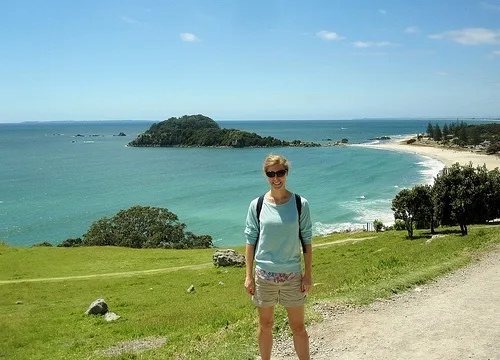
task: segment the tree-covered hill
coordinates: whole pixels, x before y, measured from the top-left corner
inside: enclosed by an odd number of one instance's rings
[[[301,147],[314,146],[321,146],[319,144],[294,140],[291,142],[277,139],[273,137],[263,137],[255,133],[234,129],[230,129],[222,128],[212,119],[203,115],[200,114],[196,115],[185,115],[179,118],[173,117],[161,122],[153,124],[145,133],[141,134],[127,145],[134,147],[179,147],[183,146],[190,147],[233,147],[237,148],[248,147],[280,147],[297,146]]]
[[[484,148],[487,154],[494,154],[500,152],[500,123],[494,123],[468,125],[466,122],[457,122],[449,124],[446,123],[442,128],[437,124],[433,126],[430,122],[427,127],[427,133],[428,137],[441,144],[446,145],[453,145],[463,147],[475,147]]]

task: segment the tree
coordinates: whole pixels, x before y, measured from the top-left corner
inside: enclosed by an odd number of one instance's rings
[[[427,128],[427,133],[429,137],[433,139],[434,137],[434,129],[433,125],[429,122]]]
[[[457,135],[459,139],[460,145],[461,143],[463,147],[464,146],[468,144],[468,139],[467,128],[463,126],[461,126],[458,131],[458,133]]]
[[[439,141],[442,140],[442,132],[438,124],[436,122],[434,129],[434,134],[433,138],[435,141]]]
[[[413,227],[414,218],[417,212],[416,206],[414,199],[414,192],[410,189],[402,189],[396,196],[392,201],[392,206],[391,208],[394,212],[394,216],[395,220],[403,220],[410,239],[413,237]]]
[[[498,167],[488,173],[489,188],[489,192],[487,196],[487,200],[489,213],[489,220],[500,218],[500,171]]]
[[[103,218],[93,223],[87,232],[83,236],[83,245],[88,246],[120,246],[136,248],[206,248],[212,246],[212,238],[207,235],[197,236],[189,232],[184,234],[185,224],[178,222],[178,216],[164,208],[139,206],[134,206],[126,210],[122,210],[112,218]]]
[[[481,131],[479,127],[471,126],[466,128],[467,138],[469,144],[472,145],[479,145],[482,141],[482,139],[480,131]]]
[[[432,198],[432,187],[429,185],[418,185],[411,189],[404,189],[398,193],[392,203],[392,209],[394,213],[395,220],[403,220],[407,231],[409,239],[413,237],[413,230],[415,225],[420,223],[429,225],[432,233],[434,233],[434,215],[433,217],[434,208]]]
[[[443,139],[444,141],[448,140],[448,137],[450,134],[449,128],[447,124],[446,123],[443,127],[442,133]]]
[[[488,213],[485,187],[488,186],[485,182],[485,178],[486,167],[473,168],[472,163],[466,166],[462,166],[457,163],[444,170],[442,175],[437,177],[433,187],[433,196],[436,212],[436,216],[442,224],[449,225],[459,224],[462,235],[468,235],[467,225],[471,223],[484,222],[489,217]]]
[[[432,185],[417,185],[412,189],[413,193],[414,200],[416,203],[416,209],[415,220],[424,226],[429,227],[431,234],[435,234],[434,227],[435,223],[434,216],[434,205],[432,197]]]
[[[500,218],[500,170],[497,168],[488,172],[485,166],[481,167],[476,167],[476,173],[479,193],[478,200],[478,207],[481,207],[481,210],[478,214],[478,218],[474,219],[477,223],[482,223],[488,220]]]

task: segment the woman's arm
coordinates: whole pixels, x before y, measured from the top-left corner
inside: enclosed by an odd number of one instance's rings
[[[310,213],[310,209],[308,201],[305,199],[303,199],[302,206],[302,211],[300,221],[300,228],[301,234],[303,238],[304,244],[304,272],[302,280],[302,292],[309,292],[312,287],[312,223]]]
[[[304,292],[308,292],[311,290],[312,286],[312,246],[311,244],[307,244],[306,246],[305,244],[304,261],[305,269],[302,279],[302,286],[301,290]]]
[[[246,291],[250,295],[254,295],[255,291],[255,284],[253,272],[253,261],[254,257],[255,245],[246,244],[245,253],[246,270],[245,285],[244,283]]]

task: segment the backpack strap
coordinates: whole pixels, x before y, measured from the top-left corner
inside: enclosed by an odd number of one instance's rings
[[[299,238],[301,242],[304,254],[306,251],[305,244],[304,244],[302,235],[300,229],[300,221],[302,205],[300,195],[296,194],[294,194],[295,196],[295,200],[298,214],[299,230]],[[257,220],[258,222],[259,233],[258,233],[255,245],[254,245],[256,250],[257,248],[257,244],[259,240],[260,232],[260,215],[262,208],[265,194],[259,197],[257,202],[256,209]]]
[[[300,222],[302,206],[301,199],[300,195],[299,195],[295,193],[295,197],[296,205],[298,213],[299,229],[299,237],[302,245],[303,253],[306,253],[306,249],[301,232],[300,227]]]
[[[257,216],[258,224],[260,227],[260,214],[262,209],[264,198],[265,195],[261,195],[258,199],[256,208],[256,212]]]
[[[262,208],[265,194],[263,195],[261,195],[258,199],[256,207],[256,211],[258,227],[258,232],[256,241],[254,247],[254,257],[255,255],[260,235],[260,215]]]

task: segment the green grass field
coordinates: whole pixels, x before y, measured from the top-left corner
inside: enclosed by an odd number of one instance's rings
[[[167,340],[163,346],[141,352],[123,352],[112,359],[255,359],[257,353],[256,334],[256,311],[243,287],[245,268],[217,268],[212,265],[213,250],[171,250],[115,248],[111,247],[67,248],[38,247],[20,248],[0,245],[0,359],[110,359],[101,352],[125,341],[164,336]],[[321,319],[311,308],[317,302],[337,302],[353,304],[367,304],[378,298],[384,298],[431,280],[471,262],[500,242],[500,233],[497,226],[471,226],[468,236],[462,238],[456,228],[444,228],[438,232],[444,236],[427,243],[430,234],[417,231],[415,240],[407,240],[404,232],[398,232],[339,234],[313,239],[313,279],[315,286],[309,297],[306,315],[308,323]],[[85,310],[97,298],[105,299],[111,311],[121,316],[117,322],[106,322],[103,317],[84,315]],[[277,312],[276,332],[286,329],[286,314],[281,310]],[[186,292],[190,284],[196,286],[193,293]],[[241,248],[234,248],[241,253],[245,250]]]

